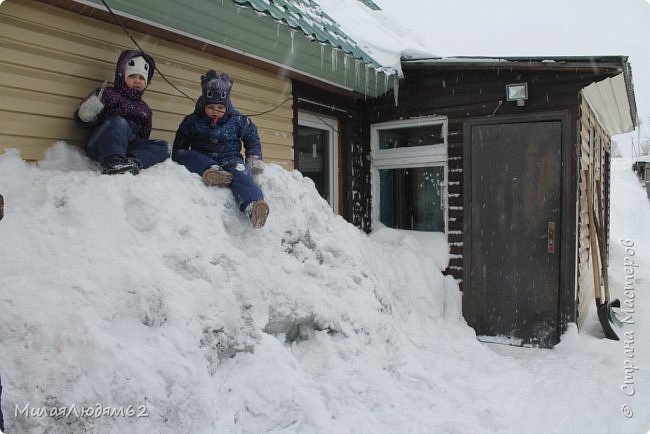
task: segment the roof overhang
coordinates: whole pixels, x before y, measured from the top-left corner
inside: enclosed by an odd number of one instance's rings
[[[494,69],[531,70],[562,71],[570,70],[579,71],[586,70],[590,71],[597,70],[601,72],[623,72],[624,66],[627,62],[627,57],[623,56],[562,56],[552,57],[548,56],[540,57],[492,57],[470,56],[452,57],[408,58],[402,58],[402,65],[413,69],[438,67],[448,69],[460,69],[469,70],[476,69],[485,70]]]
[[[392,89],[397,76],[397,71],[379,65],[340,30],[316,35],[314,26],[311,33],[304,30],[306,23],[277,19],[269,13],[263,13],[251,7],[243,6],[234,0],[215,1],[208,7],[202,4],[172,0],[106,0],[112,11],[129,29],[182,44],[187,47],[196,49],[263,69],[325,89],[353,97],[378,96]],[[43,3],[63,8],[90,17],[117,24],[100,0],[37,0]]]
[[[634,130],[636,121],[632,116],[624,74],[622,73],[612,78],[607,78],[601,81],[593,83],[586,87],[582,91],[583,95],[593,110],[597,118],[607,132],[610,136],[630,132]]]

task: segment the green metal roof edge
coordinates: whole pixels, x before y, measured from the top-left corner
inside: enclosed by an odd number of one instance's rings
[[[316,2],[311,0],[233,0],[237,5],[250,7],[258,12],[269,15],[275,20],[287,25],[293,29],[302,31],[306,36],[319,42],[328,44],[354,56],[359,59],[376,67],[380,66],[375,60],[361,49],[354,40],[350,38],[330,16],[324,12]]]
[[[374,11],[378,11],[382,10],[380,6],[377,5],[377,4],[370,0],[357,0],[360,2],[365,5],[369,8]]]
[[[317,25],[312,23],[313,34],[304,32],[312,18],[297,19],[295,15],[276,20],[270,12],[260,12],[254,8],[237,5],[235,0],[187,0],[180,2],[173,0],[106,0],[111,9],[118,15],[124,16],[248,56],[289,69],[324,82],[372,97],[380,95],[393,88],[398,75],[393,69],[383,67],[356,46],[355,42],[341,31],[332,43],[322,39],[333,34],[326,33],[315,36]],[[75,0],[85,4],[96,4],[99,9],[106,9],[100,0]],[[333,45],[338,42],[346,43]]]

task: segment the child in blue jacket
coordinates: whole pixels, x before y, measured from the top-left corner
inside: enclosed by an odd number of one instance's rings
[[[196,104],[194,112],[184,118],[177,130],[172,151],[172,160],[184,165],[190,172],[199,174],[207,185],[223,187],[230,186],[240,210],[248,216],[254,229],[263,227],[269,213],[269,206],[264,200],[262,192],[251,175],[261,173],[264,169],[260,140],[256,126],[251,120],[234,109],[230,97],[233,82],[225,72],[218,75],[215,70],[209,70],[201,79],[202,94]],[[243,144],[245,151],[245,160],[241,153]]]

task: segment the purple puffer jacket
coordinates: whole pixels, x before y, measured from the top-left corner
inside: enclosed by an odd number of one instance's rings
[[[78,125],[92,130],[99,125],[107,118],[113,116],[121,116],[128,122],[134,135],[130,138],[130,142],[138,138],[149,139],[152,125],[152,112],[149,106],[141,99],[144,92],[127,86],[124,75],[124,71],[126,64],[130,59],[141,56],[150,64],[147,83],[151,83],[155,67],[155,62],[151,56],[136,50],[126,50],[120,54],[116,66],[114,82],[114,86],[105,88],[101,98],[104,108],[94,121],[85,123],[79,119],[77,110],[73,116]],[[93,95],[98,95],[101,89],[97,87],[84,101]]]

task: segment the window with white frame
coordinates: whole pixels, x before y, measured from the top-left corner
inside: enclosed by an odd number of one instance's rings
[[[303,175],[312,179],[318,192],[330,205],[336,212],[338,208],[338,151],[337,147],[338,139],[338,123],[336,119],[324,116],[300,111],[298,117],[298,127],[295,144],[296,152],[296,167]]]
[[[408,120],[375,124],[371,126],[371,144],[372,217],[373,225],[379,223],[392,228],[420,231],[447,232],[447,118],[428,117]]]

